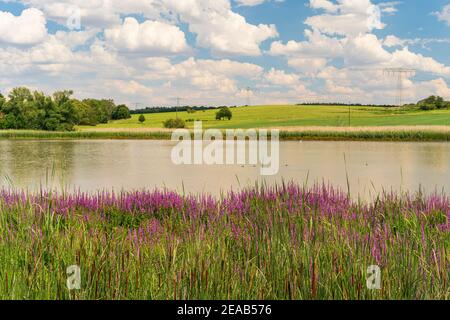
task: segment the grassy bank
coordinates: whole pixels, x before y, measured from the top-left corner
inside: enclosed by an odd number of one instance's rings
[[[362,141],[366,140],[371,141],[450,141],[450,130],[446,129],[441,130],[408,128],[406,129],[393,127],[380,130],[373,130],[369,128],[361,128],[357,130],[341,128],[302,129],[280,130],[280,140],[335,140]],[[19,130],[8,130],[6,131],[0,131],[0,139],[103,139],[126,139],[171,140],[171,131],[147,130],[101,130],[62,132],[35,131]]]
[[[7,190],[0,191],[0,299],[450,299],[449,267],[450,225],[450,204],[448,195],[416,196],[385,194],[370,204],[352,202],[346,194],[325,185],[307,188],[292,184],[269,188],[256,188],[226,195],[220,200],[206,196],[184,196],[166,191],[83,194],[29,193]],[[66,286],[66,268],[77,264],[81,269],[81,290],[69,292]],[[376,264],[381,268],[381,290],[367,290],[367,267]]]

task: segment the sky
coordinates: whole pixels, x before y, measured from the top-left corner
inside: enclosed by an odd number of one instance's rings
[[[50,1],[46,0],[0,1],[0,92],[6,95],[13,87],[24,86],[47,93],[71,88],[77,98],[112,98],[118,103],[125,103],[132,107],[175,105],[178,97],[183,105],[235,105],[254,104],[280,104],[314,102],[330,102],[392,104],[398,100],[400,82],[403,102],[413,102],[431,95],[440,95],[450,101],[450,0],[410,0],[394,1],[360,0],[88,0]],[[385,71],[394,68],[410,69],[399,82],[399,76]]]

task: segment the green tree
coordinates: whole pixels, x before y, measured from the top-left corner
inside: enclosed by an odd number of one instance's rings
[[[131,118],[131,116],[129,108],[125,105],[119,105],[113,110],[112,115],[112,119],[115,120],[127,119]]]
[[[1,109],[4,103],[5,103],[5,99],[3,95],[0,93],[0,112],[1,110]]]
[[[146,120],[145,116],[142,114],[141,114],[138,119],[141,124],[143,124]]]
[[[37,111],[34,105],[33,96],[30,90],[22,87],[12,89],[8,96],[8,101],[3,105],[2,110],[5,115],[2,123],[1,127],[7,129],[36,129],[37,115]]]
[[[445,102],[443,98],[438,96],[431,96],[427,98],[418,102],[418,105],[421,110],[427,110],[442,109],[446,107],[446,106]]]
[[[58,91],[53,94],[53,98],[55,105],[56,116],[55,119],[60,121],[58,125],[57,125],[56,129],[52,129],[50,130],[67,131],[72,131],[77,121],[77,115],[71,97],[74,91],[68,90],[64,91]]]
[[[52,97],[48,96],[41,92],[36,91],[32,93],[29,89],[22,87],[12,89],[8,96],[8,99],[3,102],[1,107],[0,128],[7,129],[21,129],[60,130],[64,131],[73,129],[76,122],[76,115],[70,97],[73,91],[63,91],[55,92]]]
[[[216,120],[221,120],[225,118],[226,119],[231,120],[232,118],[232,114],[231,110],[227,107],[222,107],[216,114]]]
[[[81,101],[74,99],[73,98],[72,103],[72,104],[74,108],[77,120],[76,125],[94,126],[98,124],[96,111],[93,107],[88,104],[84,103]]]
[[[444,108],[449,109],[450,109],[450,101],[446,101],[444,104]]]
[[[52,98],[48,96],[41,92],[35,91],[33,95],[34,104],[38,111],[38,125],[39,129],[44,130],[57,130],[58,125],[62,120],[60,116],[59,116],[55,107],[55,104]]]
[[[82,102],[89,105],[94,109],[97,116],[97,122],[100,123],[104,124],[108,122],[112,117],[112,113],[115,108],[115,105],[113,100],[109,100],[105,99],[101,100],[91,99],[86,99]]]

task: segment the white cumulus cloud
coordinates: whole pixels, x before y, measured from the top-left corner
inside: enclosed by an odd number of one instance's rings
[[[32,8],[23,11],[20,16],[15,16],[8,12],[4,12],[0,11],[0,42],[18,45],[32,45],[41,42],[47,36],[46,21],[43,13],[39,10]]]
[[[186,51],[188,47],[184,33],[176,26],[157,21],[146,21],[140,24],[135,18],[129,17],[124,20],[123,24],[109,29],[105,29],[105,38],[116,48],[120,50],[134,52],[159,53],[178,53]]]

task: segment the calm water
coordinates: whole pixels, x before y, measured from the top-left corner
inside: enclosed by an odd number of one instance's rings
[[[282,142],[280,148],[280,171],[277,176],[261,178],[258,166],[177,166],[172,164],[170,156],[174,143],[169,141],[7,141],[0,141],[0,167],[1,185],[37,189],[40,185],[53,188],[77,188],[88,191],[103,189],[135,189],[161,187],[166,187],[189,193],[208,192],[217,195],[221,192],[253,184],[257,181],[270,183],[293,180],[301,183],[318,181],[325,181],[347,189],[346,172],[348,173],[352,194],[366,198],[383,189],[407,190],[416,191],[421,186],[427,191],[444,188],[448,193],[450,189],[450,143],[405,143],[373,142]]]

